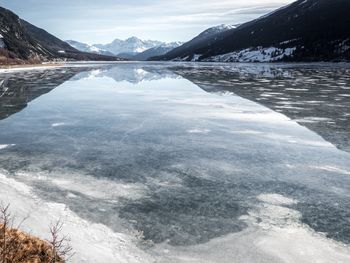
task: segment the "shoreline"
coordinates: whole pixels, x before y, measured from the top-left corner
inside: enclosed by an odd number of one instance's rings
[[[43,63],[41,64],[26,64],[8,65],[0,65],[0,73],[4,73],[16,71],[29,70],[41,69],[54,68],[62,67],[66,64],[64,63]]]
[[[44,240],[49,240],[49,225],[58,220],[62,220],[63,224],[62,235],[67,235],[70,240],[74,255],[69,261],[73,263],[80,263],[93,262],[97,263],[114,262],[117,258],[118,262],[139,263],[153,262],[153,258],[136,246],[137,241],[134,237],[121,233],[114,232],[105,225],[97,223],[93,223],[83,219],[70,210],[65,204],[61,203],[48,202],[38,197],[30,186],[13,178],[9,177],[5,171],[0,169],[0,201],[6,204],[10,204],[10,209],[16,217],[16,222],[24,218],[26,219],[21,227],[21,231],[28,233],[37,238]]]
[[[182,61],[184,62],[176,61],[118,61],[114,62],[106,61],[78,61],[74,62],[44,62],[41,64],[26,64],[4,65],[0,65],[0,73],[6,73],[22,71],[36,70],[51,69],[63,67],[71,65],[84,65],[98,64],[96,65],[105,64],[111,64],[123,62],[124,63],[151,63],[162,63],[172,65],[170,64],[178,65],[176,64],[189,65],[194,64],[208,65],[212,66],[213,64],[217,65],[234,66],[240,65],[241,66],[247,65],[270,66],[287,65],[285,66],[294,65],[302,66],[307,65],[324,65],[326,66],[331,65],[335,65],[340,66],[345,65],[349,66],[350,62],[297,62],[299,63],[293,62],[281,63],[277,62],[273,63],[265,63],[257,62],[259,63],[251,62],[248,63],[244,62],[204,62],[198,61],[200,62]]]

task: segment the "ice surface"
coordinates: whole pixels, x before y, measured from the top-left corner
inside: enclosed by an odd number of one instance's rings
[[[165,244],[160,245],[154,253],[162,255],[160,262],[204,262],[208,263],[221,262],[250,262],[254,263],[271,262],[285,262],[290,263],[299,262],[303,263],[316,262],[325,263],[336,262],[340,262],[344,263],[350,261],[350,249],[342,244],[335,242],[324,237],[323,235],[316,233],[306,226],[300,223],[300,213],[286,206],[295,204],[297,201],[275,193],[269,193],[260,195],[256,198],[261,201],[255,208],[250,210],[247,216],[242,216],[242,220],[246,221],[249,227],[241,232],[214,239],[208,243],[200,245],[188,247],[179,247],[175,249]]]
[[[22,218],[26,218],[25,222],[22,226],[23,230],[27,231],[43,239],[49,239],[49,225],[59,219],[64,222],[62,235],[68,235],[74,248],[74,255],[70,262],[101,262],[101,263],[118,261],[119,262],[151,262],[151,257],[136,247],[133,240],[129,236],[111,231],[108,227],[100,224],[94,224],[80,218],[74,213],[64,204],[44,202],[35,195],[30,187],[7,177],[3,174],[0,174],[0,198],[3,203],[9,203],[15,214],[17,221],[21,221]]]
[[[6,175],[0,177],[0,200],[11,200],[13,209],[21,216],[31,212],[31,218],[24,227],[45,238],[48,222],[62,216],[65,220],[65,231],[72,234],[73,246],[77,252],[74,262],[250,262],[349,262],[350,198],[349,153],[343,149],[347,139],[348,107],[347,87],[349,83],[346,67],[340,69],[338,65],[255,65],[176,63],[172,64],[120,63],[119,64],[71,65],[59,69],[1,74],[0,79],[8,78],[2,88],[8,89],[0,99],[0,167]],[[334,102],[320,96],[342,99],[333,107]],[[288,109],[274,106],[291,106]],[[324,136],[326,130],[332,137]]]

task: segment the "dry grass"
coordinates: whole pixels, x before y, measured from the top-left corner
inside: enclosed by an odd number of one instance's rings
[[[49,263],[53,262],[58,263],[63,263],[64,261],[59,256],[54,254],[53,250],[49,243],[40,239],[20,231],[16,229],[6,229],[5,234],[6,238],[1,238],[0,242],[1,250],[1,257],[0,262],[3,263]],[[1,234],[3,235],[5,229],[1,225]]]
[[[18,58],[18,56],[14,53],[4,48],[0,48],[0,66],[1,66],[23,65],[40,64],[41,64],[42,61],[40,59],[36,58],[31,58],[26,60]]]
[[[61,237],[61,233],[63,224],[59,221],[56,223],[51,225],[50,228],[51,240],[45,241],[19,230],[20,225],[16,227],[13,227],[14,219],[9,211],[9,205],[6,206],[0,205],[0,212],[0,263],[64,263],[66,259],[72,255],[72,249],[69,243],[69,239],[65,236]]]

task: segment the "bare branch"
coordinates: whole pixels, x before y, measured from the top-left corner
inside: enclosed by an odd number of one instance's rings
[[[70,238],[66,235],[61,235],[61,234],[63,227],[63,223],[60,219],[54,223],[51,223],[50,228],[51,240],[48,241],[50,244],[52,248],[53,253],[51,262],[49,263],[54,263],[63,262],[60,260],[67,260],[73,256],[74,255],[73,250],[70,244]]]

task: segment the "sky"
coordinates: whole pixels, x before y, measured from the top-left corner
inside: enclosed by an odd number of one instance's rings
[[[22,18],[35,25],[42,28],[64,40],[75,40],[91,44],[99,43],[103,44],[108,43],[117,38],[122,39],[134,36],[144,39],[149,39],[169,42],[176,41],[188,41],[202,31],[210,27],[222,24],[238,24],[249,21],[294,1],[292,0],[173,0],[169,1],[163,0],[0,0],[0,6],[10,9]]]

